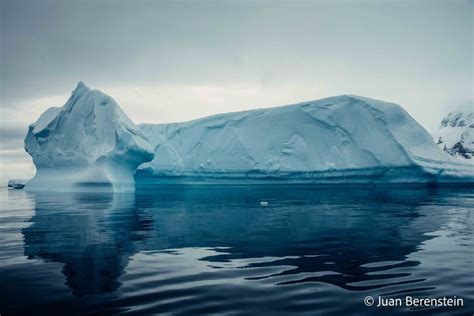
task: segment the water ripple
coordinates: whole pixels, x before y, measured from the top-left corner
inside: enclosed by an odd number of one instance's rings
[[[362,301],[367,295],[386,298],[455,296],[464,298],[464,308],[411,309],[407,307],[384,308],[383,314],[394,315],[410,310],[421,313],[462,315],[472,313],[474,302],[473,252],[474,240],[474,195],[471,189],[385,188],[339,190],[316,187],[228,187],[224,188],[163,188],[157,191],[118,195],[70,194],[29,195],[22,191],[0,191],[0,314],[28,314],[34,311],[44,314],[61,315],[74,313],[107,315],[124,314],[138,315],[159,314],[191,315],[196,314],[282,314],[366,315],[379,313],[380,309],[365,306]],[[259,202],[263,199],[270,202],[268,207],[261,207]]]

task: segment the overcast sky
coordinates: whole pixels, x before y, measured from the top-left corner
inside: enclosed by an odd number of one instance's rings
[[[98,1],[0,0],[1,9],[0,120],[0,179],[29,176],[35,173],[29,158],[23,151],[23,141],[28,125],[50,106],[62,106],[78,81],[111,94],[135,123],[183,121],[215,113],[286,104],[341,94],[357,94],[399,103],[429,130],[436,129],[441,118],[449,108],[473,99],[473,30],[474,0],[418,1],[198,1]]]

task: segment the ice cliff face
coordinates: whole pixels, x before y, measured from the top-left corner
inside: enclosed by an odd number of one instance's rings
[[[474,104],[470,102],[461,107],[457,110],[450,113],[445,117],[443,119],[439,128],[433,135],[435,141],[444,151],[457,158],[471,159],[474,155]]]
[[[92,90],[80,82],[65,105],[60,108],[53,107],[44,112],[34,124],[30,125],[25,141],[25,148],[32,158],[37,170],[35,177],[27,183],[25,189],[32,191],[44,191],[51,190],[58,191],[81,190],[85,187],[92,188],[110,188],[116,191],[127,191],[134,190],[134,170],[143,163],[153,159],[153,150],[146,137],[127,116],[112,98],[98,90]]]
[[[140,129],[151,141],[155,147],[155,158],[151,162],[141,165],[135,174],[139,182],[188,183],[250,183],[262,181],[280,183],[342,183],[443,182],[474,181],[472,166],[458,162],[442,151],[434,142],[429,133],[398,105],[356,96],[339,96],[315,101],[286,106],[217,115],[183,123],[153,125],[149,124],[140,125]]]

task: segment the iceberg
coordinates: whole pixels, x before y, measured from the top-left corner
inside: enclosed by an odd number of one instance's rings
[[[28,180],[20,179],[12,179],[10,180],[9,180],[7,185],[9,189],[22,189],[24,188],[27,181]]]
[[[25,148],[32,158],[37,170],[36,174],[24,187],[30,191],[75,191],[94,190],[133,191],[136,185],[161,184],[291,184],[421,183],[474,183],[474,167],[468,160],[454,158],[438,146],[427,131],[399,105],[354,95],[344,95],[291,105],[216,115],[182,123],[135,125],[111,97],[98,90],[92,90],[80,81],[65,106],[48,108],[29,129],[25,141]]]
[[[283,184],[288,183],[302,184],[315,183],[321,184],[344,183],[409,183],[474,182],[473,166],[453,158],[437,146],[428,132],[399,105],[358,96],[343,95],[314,101],[278,107],[215,115],[187,122],[166,124],[140,124],[139,128],[155,147],[155,159],[139,166],[135,176],[138,184],[154,184],[185,183],[218,184],[223,183],[238,184],[261,183]]]
[[[101,189],[117,191],[131,191],[135,190],[134,172],[138,166],[153,159],[154,154],[153,149],[147,138],[127,116],[112,98],[98,90],[91,90],[84,83],[80,82],[64,106],[60,108],[54,107],[50,108],[43,113],[35,123],[30,125],[25,140],[25,150],[30,154],[37,169],[34,177],[26,183],[25,189],[29,191],[81,191],[90,189],[96,191]]]

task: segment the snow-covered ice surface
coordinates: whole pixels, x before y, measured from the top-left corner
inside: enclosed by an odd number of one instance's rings
[[[272,108],[222,114],[182,123],[162,124],[143,124],[138,126],[155,147],[155,159],[138,167],[136,174],[137,183],[259,183],[416,183],[439,182],[474,182],[474,171],[472,165],[453,158],[438,147],[429,133],[405,111],[399,105],[357,96],[344,95],[320,100]]]
[[[115,191],[133,191],[135,187],[134,178],[134,172],[139,165],[153,159],[153,149],[145,136],[120,108],[112,98],[98,90],[92,90],[80,82],[65,105],[61,108],[53,107],[44,112],[35,123],[30,125],[25,141],[25,150],[31,155],[37,170],[36,175],[26,185],[25,189],[32,191],[58,191],[111,189]]]
[[[438,130],[433,133],[433,137],[436,143],[446,152],[455,157],[463,159],[472,159],[474,155],[474,104],[472,101],[461,106],[444,117]]]

